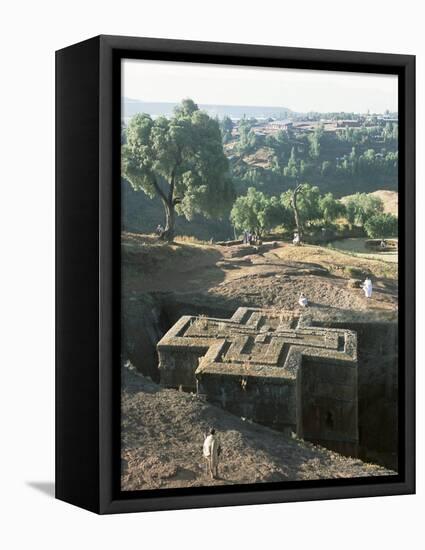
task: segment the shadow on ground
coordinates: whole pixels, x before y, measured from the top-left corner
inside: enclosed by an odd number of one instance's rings
[[[39,482],[31,481],[27,481],[26,484],[27,486],[40,492],[43,493],[51,498],[55,498],[55,484],[53,481]]]

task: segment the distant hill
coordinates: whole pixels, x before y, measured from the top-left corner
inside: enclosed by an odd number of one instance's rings
[[[225,105],[199,104],[200,109],[205,110],[210,116],[222,118],[228,116],[233,119],[239,119],[244,116],[265,119],[270,117],[275,118],[286,118],[294,112],[285,107]],[[125,122],[134,115],[138,113],[146,113],[155,116],[161,115],[166,116],[171,116],[178,103],[148,102],[127,98],[123,98],[122,107],[123,111],[122,115]]]
[[[381,199],[384,205],[384,213],[390,213],[394,215],[398,216],[398,192],[394,191],[386,190],[378,190],[368,194],[378,197]],[[347,195],[349,196],[342,197],[341,202],[346,203],[349,198],[354,195]]]

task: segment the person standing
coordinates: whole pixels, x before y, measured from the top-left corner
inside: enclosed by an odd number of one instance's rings
[[[308,303],[307,297],[306,297],[304,293],[301,293],[299,297],[299,298],[298,302],[301,307],[307,307]]]
[[[364,293],[366,298],[371,298],[372,294],[373,286],[370,277],[366,277],[366,278],[361,288],[363,289]]]
[[[203,446],[203,455],[206,461],[207,474],[209,473],[212,479],[218,479],[218,464],[219,456],[221,453],[221,449],[218,437],[214,428],[211,428],[209,435],[205,438]]]

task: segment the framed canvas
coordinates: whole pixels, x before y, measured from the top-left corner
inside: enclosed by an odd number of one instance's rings
[[[414,292],[415,66],[414,56],[108,36],[99,36],[56,52],[56,498],[98,513],[111,513],[403,494],[415,491]]]

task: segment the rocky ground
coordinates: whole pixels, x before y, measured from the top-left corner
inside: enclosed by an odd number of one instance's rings
[[[214,298],[225,303],[258,307],[277,307],[287,309],[296,309],[299,295],[302,291],[307,295],[312,309],[361,311],[368,310],[397,310],[397,265],[384,260],[370,259],[319,246],[306,245],[298,247],[282,242],[267,243],[258,248],[245,245],[227,247],[216,245],[181,242],[171,245],[164,245],[153,239],[146,241],[146,237],[127,234],[124,237],[123,256],[127,266],[124,275],[123,293],[128,296],[142,293],[171,291],[175,293],[204,295],[206,299]],[[352,282],[356,280],[360,282],[367,274],[372,277],[374,291],[371,300],[365,299],[362,289],[353,287]]]
[[[347,458],[325,449],[294,438],[289,438],[278,432],[243,420],[200,400],[196,395],[162,388],[130,369],[123,367],[122,416],[122,490],[135,490],[280,481],[343,478],[390,475],[394,472],[372,464],[367,464],[357,459]],[[219,479],[211,480],[206,474],[202,454],[203,436],[212,425],[218,430],[223,450],[219,472]]]
[[[298,308],[298,296],[303,291],[309,299],[309,310],[315,318],[354,320],[356,315],[378,320],[397,317],[397,265],[383,260],[362,257],[323,247],[306,245],[298,247],[279,241],[267,243],[258,248],[242,245],[228,247],[179,238],[173,245],[162,244],[156,237],[125,233],[122,240],[124,325],[125,355],[133,360],[139,369],[155,378],[157,365],[156,343],[166,329],[183,314],[208,314],[230,316],[240,305],[294,310]],[[235,484],[274,481],[366,476],[388,474],[389,470],[354,459],[350,459],[257,425],[251,424],[199,400],[196,396],[161,388],[148,380],[126,370],[123,381],[122,408],[122,483],[125,490],[181,487],[214,484]],[[204,434],[212,424],[221,434],[223,453],[220,480],[212,481],[206,476],[201,451]],[[374,288],[373,297],[368,301],[356,284],[367,274],[372,277]],[[165,307],[167,315],[165,326],[162,316]]]

